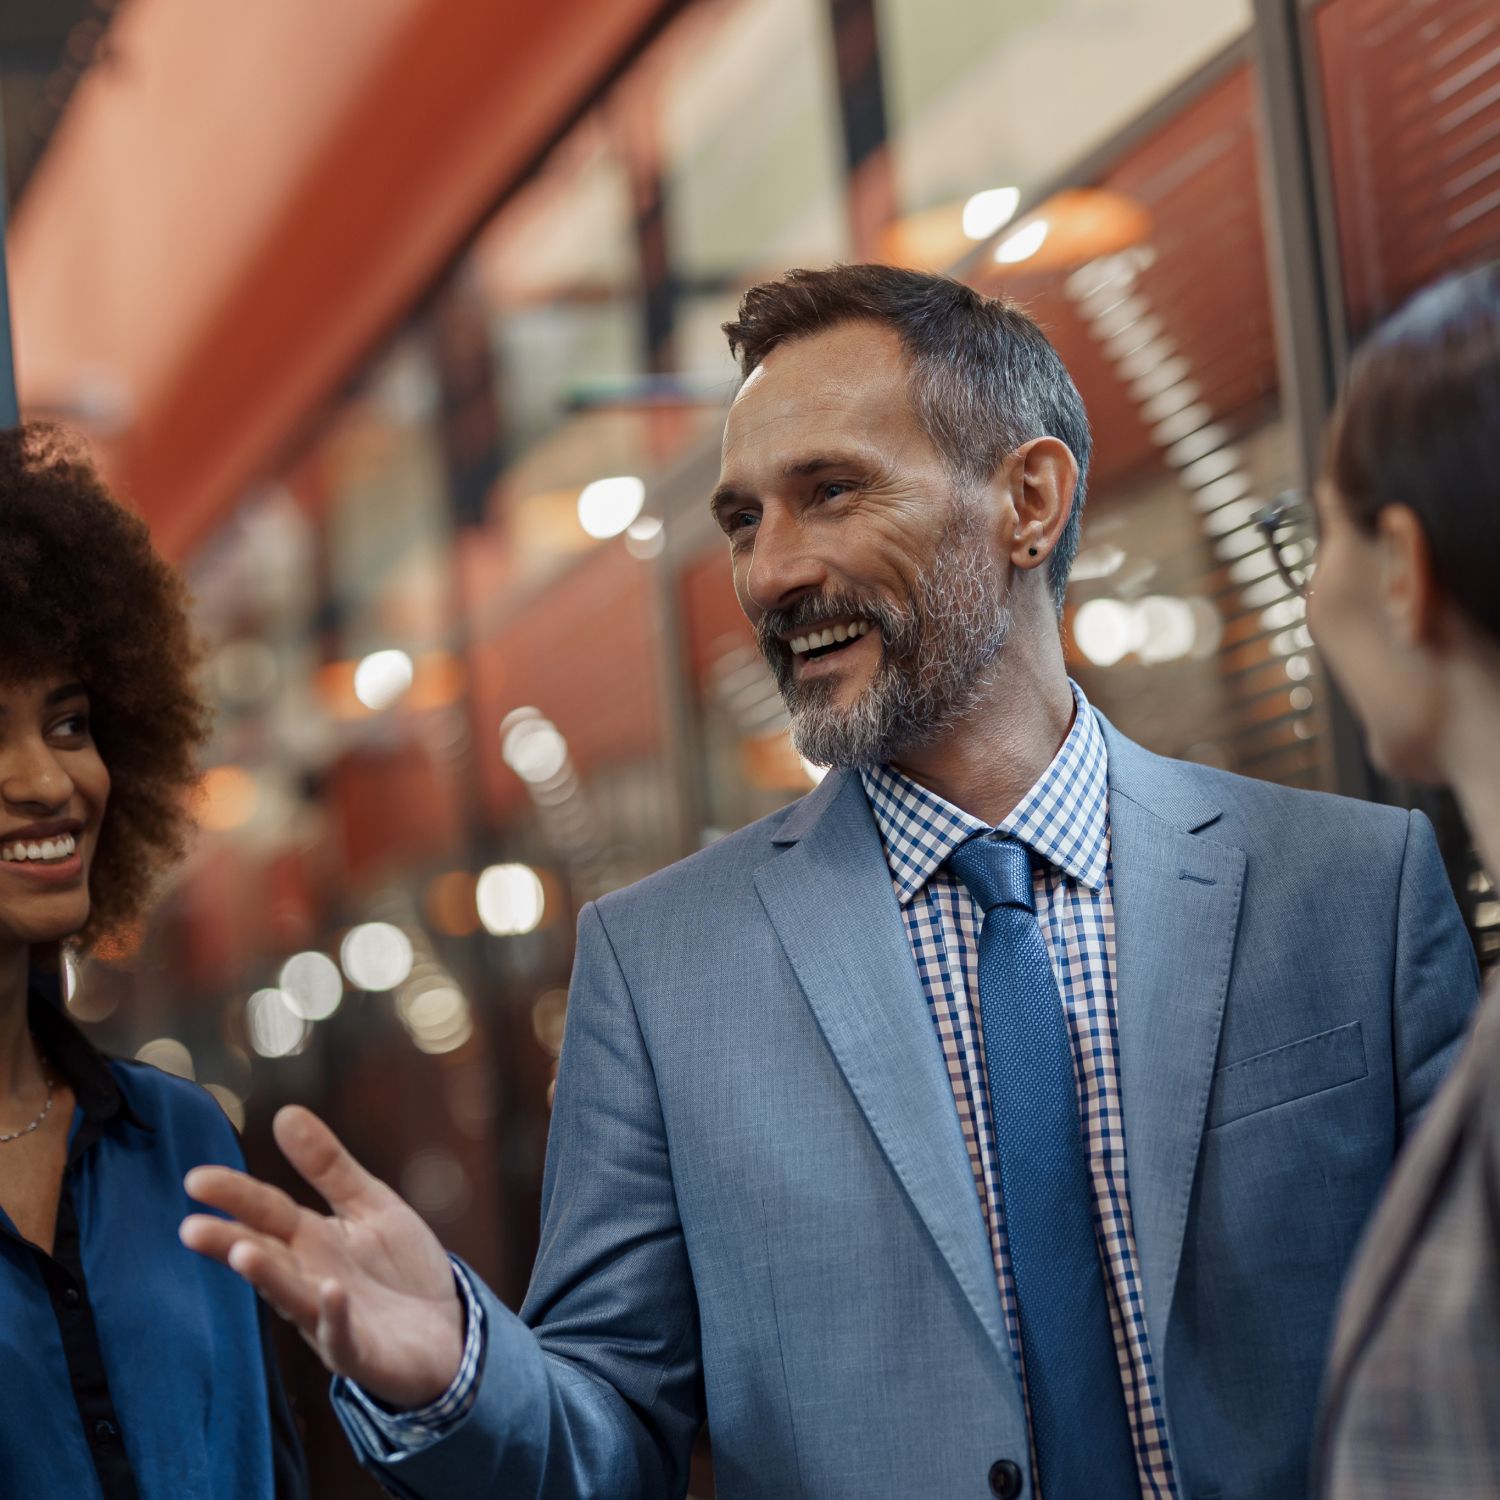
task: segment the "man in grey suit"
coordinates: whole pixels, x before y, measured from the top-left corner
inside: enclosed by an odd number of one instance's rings
[[[730,336],[747,377],[729,415],[714,511],[728,538],[737,591],[788,702],[798,749],[836,768],[808,798],[583,911],[549,1151],[540,1255],[521,1315],[510,1313],[304,1109],[278,1115],[277,1140],[334,1211],[326,1217],[225,1169],[198,1169],[188,1189],[235,1219],[188,1218],[185,1242],[227,1262],[291,1319],[334,1372],[337,1409],[364,1462],[399,1496],[682,1496],[694,1434],[710,1422],[720,1495],[778,1500],[1154,1496],[1284,1500],[1304,1492],[1317,1385],[1339,1281],[1396,1150],[1444,1073],[1477,988],[1473,957],[1422,816],[1263,784],[1150,755],[1096,715],[1065,673],[1058,616],[1080,522],[1090,434],[1076,390],[1041,331],[1020,312],[946,279],[875,266],[796,273],[748,292]]]

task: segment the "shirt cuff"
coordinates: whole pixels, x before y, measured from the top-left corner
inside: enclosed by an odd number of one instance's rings
[[[451,1432],[471,1410],[477,1397],[485,1352],[484,1312],[465,1268],[450,1255],[454,1278],[466,1309],[466,1336],[459,1369],[449,1389],[428,1405],[407,1412],[388,1409],[351,1380],[336,1379],[334,1393],[371,1458],[384,1460],[422,1450]]]

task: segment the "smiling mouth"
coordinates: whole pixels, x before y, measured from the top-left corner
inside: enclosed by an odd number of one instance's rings
[[[817,660],[843,649],[868,633],[871,628],[871,623],[865,619],[818,629],[814,629],[792,638],[787,644],[793,656],[805,661]]]
[[[60,864],[72,857],[77,849],[77,839],[70,833],[39,840],[20,840],[8,842],[0,846],[0,861],[7,863],[26,863],[44,865]]]

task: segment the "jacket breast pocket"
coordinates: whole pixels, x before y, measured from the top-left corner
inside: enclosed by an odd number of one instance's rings
[[[1256,1113],[1366,1078],[1368,1071],[1360,1021],[1356,1021],[1223,1066],[1215,1072],[1207,1125],[1210,1130]]]

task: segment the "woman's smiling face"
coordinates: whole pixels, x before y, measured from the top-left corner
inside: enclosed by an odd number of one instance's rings
[[[57,941],[78,932],[88,920],[90,909],[89,875],[110,788],[110,776],[91,734],[88,693],[73,673],[59,672],[0,685],[0,949]]]

